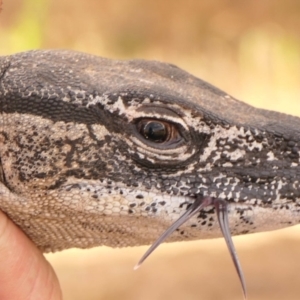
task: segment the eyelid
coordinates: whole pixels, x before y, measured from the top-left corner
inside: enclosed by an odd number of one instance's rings
[[[175,111],[165,107],[157,106],[152,106],[148,105],[150,106],[143,106],[136,109],[137,112],[144,112],[150,114],[152,113],[162,115],[173,117],[180,118],[180,114],[179,116]]]
[[[144,118],[155,119],[161,121],[167,122],[182,126],[187,132],[189,129],[187,125],[181,116],[172,110],[168,108],[156,106],[144,106],[137,109],[136,108],[134,119],[139,119]]]

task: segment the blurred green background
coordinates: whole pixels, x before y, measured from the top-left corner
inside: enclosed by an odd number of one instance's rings
[[[31,49],[54,48],[64,48],[87,52],[107,57],[123,59],[130,58],[144,58],[170,62],[217,86],[236,97],[256,106],[280,111],[300,116],[300,0],[166,0],[162,1],[148,0],[89,0],[81,1],[61,0],[57,1],[43,0],[4,0],[0,19],[0,56]],[[71,250],[47,256],[55,268],[62,284],[66,300],[90,299],[242,299],[235,273],[223,240],[214,240],[181,244],[163,245],[140,271],[133,272],[132,268],[146,248],[113,250],[104,247],[91,250]],[[300,247],[299,228],[295,227],[291,229],[236,238],[235,240],[248,283],[249,299],[300,299],[299,257]]]

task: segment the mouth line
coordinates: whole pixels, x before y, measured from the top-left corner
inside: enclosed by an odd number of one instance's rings
[[[141,265],[160,244],[172,234],[172,233],[196,214],[200,212],[204,208],[213,206],[217,215],[218,221],[222,234],[224,238],[231,257],[240,281],[244,297],[245,300],[247,296],[245,280],[239,260],[233,243],[231,234],[229,226],[228,213],[228,202],[225,200],[207,196],[197,196],[195,200],[179,218],[171,225],[166,230],[150,247],[145,253],[134,268],[136,271]]]

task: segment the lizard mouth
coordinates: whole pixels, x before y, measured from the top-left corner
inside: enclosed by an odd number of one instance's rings
[[[135,269],[139,268],[141,265],[152,252],[168,237],[177,229],[186,222],[193,216],[199,212],[206,207],[210,206],[214,206],[217,215],[218,221],[222,234],[224,238],[236,270],[240,281],[244,297],[246,300],[246,286],[244,277],[238,257],[233,243],[231,234],[229,226],[228,215],[228,204],[225,200],[206,196],[197,196],[193,204],[171,225],[167,229],[150,247],[142,257],[134,268]]]

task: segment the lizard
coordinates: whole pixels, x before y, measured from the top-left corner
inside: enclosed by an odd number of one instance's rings
[[[66,50],[34,50],[0,58],[0,207],[27,235],[42,252],[58,251],[72,247],[87,248],[97,246],[124,247],[150,244],[171,224],[170,228],[154,247],[167,237],[169,242],[221,237],[218,220],[229,247],[245,291],[244,283],[229,231],[234,235],[272,230],[300,223],[300,200],[300,118],[277,112],[255,108],[238,100],[217,88],[171,64],[142,60],[113,60]]]

